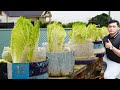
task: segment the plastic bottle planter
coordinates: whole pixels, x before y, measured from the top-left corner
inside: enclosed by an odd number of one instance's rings
[[[71,44],[70,48],[74,50],[75,54],[75,64],[88,64],[94,61],[95,55],[94,54],[94,50],[92,40],[91,42],[87,41],[89,42],[86,42],[82,44]]]
[[[48,79],[48,60],[46,60],[39,62],[25,63],[0,63],[0,79]]]
[[[97,57],[103,57],[105,52],[105,49],[103,45],[102,41],[97,41],[93,42],[94,44],[94,53],[96,56]]]
[[[74,69],[75,62],[74,58],[74,54],[73,51],[67,51],[63,52],[48,52],[47,55],[49,63],[48,66],[48,72],[49,76],[66,76],[72,73]]]

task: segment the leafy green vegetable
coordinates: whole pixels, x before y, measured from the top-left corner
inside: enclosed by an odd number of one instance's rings
[[[72,36],[73,30],[69,30],[68,33],[68,34],[71,40]]]
[[[66,34],[65,30],[62,26],[62,24],[55,22],[53,23],[48,25],[47,27],[47,31],[48,45],[48,51],[51,52],[62,52],[63,50],[64,38],[65,40]]]
[[[39,28],[40,30],[40,22],[41,21],[37,20],[35,26],[33,26],[30,20],[25,18],[21,16],[21,18],[20,16],[16,24],[11,33],[11,51],[13,62],[14,63],[30,62],[32,62],[33,58],[33,54],[34,50],[36,50],[38,46],[38,41],[40,32]]]
[[[72,26],[72,30],[67,33],[69,33],[70,39],[72,43],[79,44],[85,42],[87,38],[86,25],[86,24],[78,22],[75,22]]]
[[[2,55],[2,59],[4,59],[8,61],[8,62],[12,62],[12,58],[11,53],[10,51],[3,51]]]
[[[87,31],[88,35],[87,33],[87,38],[91,38],[93,41],[98,41],[96,40],[104,39],[102,38],[106,35],[108,35],[108,31],[106,27],[104,26],[101,28],[97,28],[95,24],[89,24],[87,28],[88,32]]]
[[[93,41],[97,39],[98,37],[98,33],[99,35],[98,30],[98,29],[95,24],[89,24],[87,27],[87,37],[88,39],[92,39]]]
[[[100,34],[99,34],[101,39],[105,38],[103,37],[109,34],[108,29],[107,31],[107,27],[103,26],[104,27],[100,28],[99,32],[100,30]]]
[[[4,59],[0,59],[0,63],[10,63],[10,62]]]
[[[96,28],[98,27],[94,24],[90,24],[86,27],[87,26],[83,23],[77,22],[73,24],[72,28],[73,29],[69,31],[68,34],[70,37],[70,42],[76,44],[80,44],[86,42],[87,39],[92,39],[92,41],[97,41],[95,40],[101,39],[106,35],[108,34],[108,31],[106,27],[105,26],[101,28]]]

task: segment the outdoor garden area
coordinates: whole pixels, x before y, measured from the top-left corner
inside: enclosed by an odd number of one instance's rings
[[[96,17],[91,19],[87,24],[83,22],[72,22],[68,24],[63,24],[60,22],[54,22],[46,23],[42,24],[40,20],[36,20],[36,21],[33,26],[30,20],[24,17],[20,16],[17,22],[14,26],[13,28],[4,29],[0,29],[0,79],[100,79],[100,74],[102,67],[102,58],[105,52],[105,48],[103,46],[103,42],[102,40],[104,36],[108,35],[108,31],[105,23],[100,24],[99,22],[95,23]]]

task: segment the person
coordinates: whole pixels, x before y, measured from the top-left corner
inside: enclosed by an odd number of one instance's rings
[[[103,75],[104,80],[105,79],[118,79],[116,78],[117,76],[120,72],[120,39],[119,26],[119,22],[116,20],[110,20],[108,23],[107,30],[108,28],[109,35],[105,36],[103,39],[103,43],[106,50],[106,52],[103,58],[103,62],[107,63],[105,64],[107,65]]]

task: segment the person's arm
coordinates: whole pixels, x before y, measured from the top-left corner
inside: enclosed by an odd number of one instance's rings
[[[111,47],[113,52],[118,56],[120,57],[120,50],[114,47],[114,46],[112,47]]]
[[[114,47],[108,38],[108,42],[105,42],[105,47],[111,49],[116,55],[120,57],[120,50]]]

